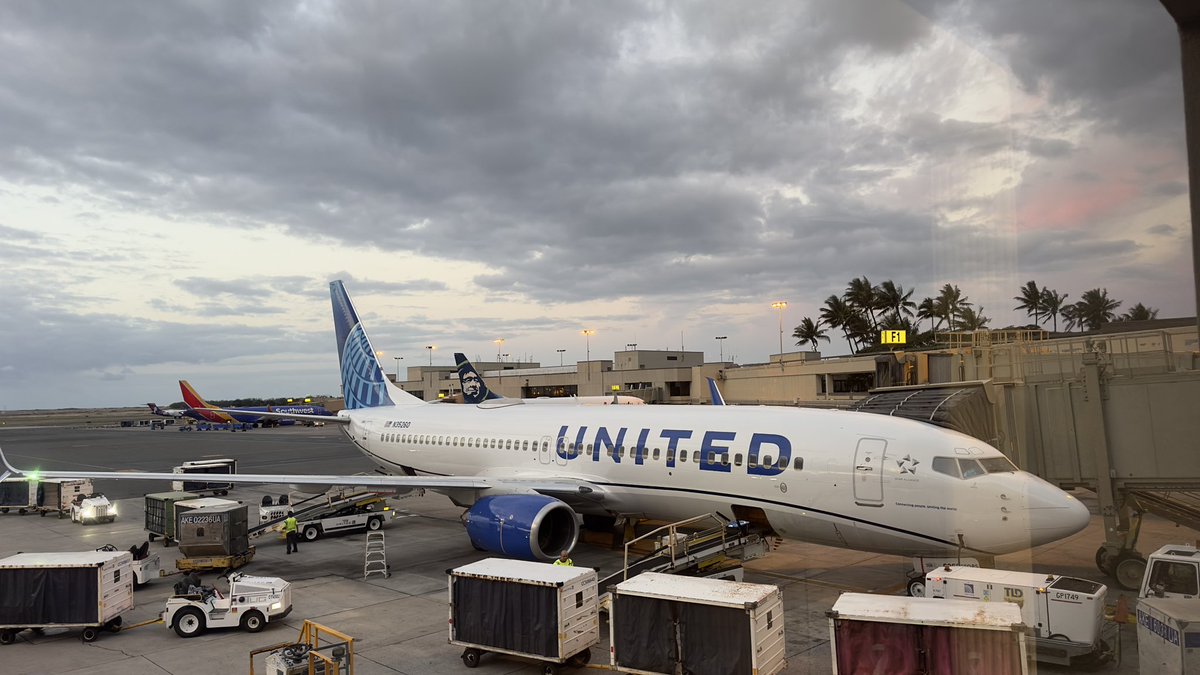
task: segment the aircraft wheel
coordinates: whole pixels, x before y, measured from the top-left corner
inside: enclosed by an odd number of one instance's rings
[[[910,597],[926,597],[926,585],[924,577],[914,577],[907,582],[907,592]]]
[[[175,619],[173,628],[177,634],[181,637],[189,638],[201,635],[205,630],[205,622],[203,616],[199,610],[193,607],[187,607],[180,610]]]
[[[266,622],[262,614],[257,611],[253,610],[242,616],[241,623],[241,627],[246,631],[252,633],[256,633],[263,630]]]
[[[99,637],[99,629],[90,626],[83,629],[81,636],[81,639],[85,642],[93,642]]]
[[[470,648],[465,650],[461,656],[461,658],[465,666],[469,668],[475,668],[479,665],[482,652],[478,649]]]
[[[1098,570],[1107,575],[1114,575],[1113,565],[1117,557],[1117,552],[1111,547],[1105,545],[1098,548],[1095,555],[1095,562]]]
[[[1136,551],[1127,551],[1118,557],[1113,568],[1113,576],[1122,589],[1130,591],[1139,590],[1146,567],[1146,561]]]

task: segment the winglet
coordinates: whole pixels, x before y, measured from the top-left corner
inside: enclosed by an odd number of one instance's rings
[[[3,474],[0,474],[0,482],[11,476],[23,476],[24,474],[19,470],[11,466],[7,461],[2,449],[0,449],[0,463],[2,463],[5,470]]]
[[[726,405],[724,398],[717,386],[715,379],[711,377],[707,377],[706,379],[708,383],[712,402],[712,405]]]

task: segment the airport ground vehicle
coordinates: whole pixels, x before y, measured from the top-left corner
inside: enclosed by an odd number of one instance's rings
[[[1193,545],[1165,545],[1149,556],[1145,563],[1145,568],[1138,595],[1139,598],[1200,598],[1200,549]]]
[[[348,494],[342,492],[319,495],[296,503],[264,504],[259,508],[260,524],[251,529],[250,535],[254,537],[276,529],[291,513],[297,520],[297,530],[306,541],[313,541],[327,534],[363,530],[376,531],[396,515],[386,504],[386,495],[377,492],[361,491]]]
[[[149,553],[149,540],[140,545],[134,545],[128,551],[132,557],[131,571],[134,577],[133,584],[135,588],[144,585],[153,579],[161,577],[161,559],[158,553]],[[120,550],[110,543],[95,550],[102,552],[111,552]]]
[[[1101,638],[1107,589],[1104,585],[1088,580],[1065,576],[963,566],[947,565],[926,575],[926,594],[928,598],[1010,602],[1021,608],[1022,621],[1031,629],[1037,660],[1079,669],[1095,668],[1107,662],[1112,656],[1108,643]]]
[[[86,642],[95,641],[103,628],[117,633],[122,623],[121,615],[134,607],[133,590],[132,555],[127,551],[86,551],[82,552],[22,553],[0,560],[0,588],[5,589],[6,602],[0,602],[0,644],[11,644],[23,629],[82,628],[81,638]]]
[[[250,675],[255,675],[255,655],[267,653],[265,661],[267,675],[306,675],[310,673],[323,673],[330,675],[354,672],[354,638],[344,633],[306,619],[296,640],[253,649],[250,653]]]
[[[0,480],[0,514],[7,514],[11,509],[23,515],[36,507],[37,499],[37,480],[22,477]]]
[[[116,504],[111,503],[103,494],[94,493],[89,495],[78,495],[71,505],[70,512],[72,521],[86,525],[104,522],[114,522],[118,514]]]
[[[555,675],[560,664],[585,665],[590,659],[590,648],[599,641],[599,623],[596,572],[592,569],[497,558],[490,558],[453,569],[449,573],[449,644],[466,647],[461,657],[467,668],[477,667],[483,654],[490,652],[527,657],[542,662],[544,675]],[[507,607],[519,607],[527,614],[519,621],[513,621]]]
[[[833,673],[847,675],[862,673],[928,673],[932,675],[957,675],[963,673],[976,673],[980,675],[1027,675],[1030,671],[1025,626],[1022,621],[1020,608],[1011,603],[890,596],[859,593],[843,593],[827,613],[830,629]]]
[[[292,611],[291,584],[281,578],[253,576],[233,573],[228,576],[229,586],[224,595],[216,587],[182,588],[182,581],[179,590],[167,602],[161,616],[165,626],[175,631],[177,635],[187,638],[199,636],[211,628],[238,627],[253,633],[261,631],[268,622],[282,619]]]
[[[176,538],[176,524],[175,504],[179,502],[196,499],[198,495],[190,492],[174,491],[175,492],[152,493],[145,496],[145,529],[148,533],[149,540],[153,541],[158,537],[162,537],[166,546]]]

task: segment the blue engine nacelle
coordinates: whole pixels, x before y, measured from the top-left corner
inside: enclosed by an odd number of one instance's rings
[[[579,538],[578,522],[574,513],[564,502],[554,498],[536,494],[487,496],[479,500],[465,513],[467,531],[473,545],[487,551],[529,560],[552,560],[563,550],[571,550]]]

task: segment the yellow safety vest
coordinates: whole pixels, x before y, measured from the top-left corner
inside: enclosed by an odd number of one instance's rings
[[[284,533],[295,532],[297,529],[297,520],[293,517],[289,517],[285,520],[283,529]]]
[[[573,566],[573,561],[569,558],[564,561],[561,559],[556,559],[552,565],[559,566]]]

